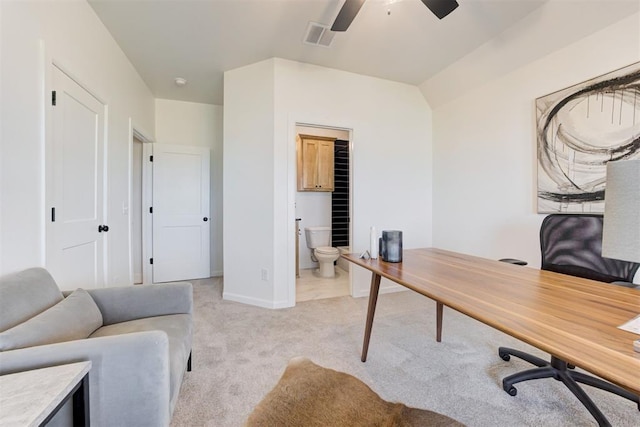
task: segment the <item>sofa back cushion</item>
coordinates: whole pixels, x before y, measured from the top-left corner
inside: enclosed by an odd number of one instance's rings
[[[103,325],[102,314],[88,292],[82,289],[78,289],[69,296],[50,308],[22,323],[0,333],[0,351],[10,350],[48,344],[87,338],[97,329]]]
[[[32,268],[0,278],[0,332],[13,327],[29,319],[63,300],[63,296],[51,275],[44,268]]]

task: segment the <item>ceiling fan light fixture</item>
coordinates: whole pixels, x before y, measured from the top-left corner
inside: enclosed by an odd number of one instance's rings
[[[342,32],[346,31],[351,24],[357,14],[362,6],[366,0],[345,0],[345,1],[336,18],[330,30],[336,32],[334,31]]]
[[[458,2],[455,0],[421,0],[426,7],[435,15],[440,19],[444,18],[459,6]]]

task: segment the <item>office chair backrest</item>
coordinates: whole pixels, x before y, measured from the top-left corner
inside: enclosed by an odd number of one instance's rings
[[[588,214],[551,214],[544,219],[540,231],[540,241],[542,257],[542,269],[609,283],[617,281],[626,282],[632,282],[635,274],[640,264],[606,258],[601,256],[603,220],[602,215]]]

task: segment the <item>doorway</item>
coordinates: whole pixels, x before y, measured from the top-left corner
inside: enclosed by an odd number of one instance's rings
[[[350,267],[347,262],[343,262],[338,259],[334,264],[335,277],[330,278],[320,277],[319,264],[312,255],[313,250],[309,248],[305,229],[309,227],[325,227],[330,228],[328,245],[346,253],[350,252],[351,232],[351,136],[351,130],[336,127],[312,125],[297,123],[295,127],[295,135],[311,135],[324,138],[333,138],[333,191],[295,191],[295,209],[297,241],[295,301],[297,302],[351,295]]]
[[[134,284],[142,284],[144,280],[143,267],[143,141],[136,135],[134,134],[132,148],[132,187],[130,224],[131,230],[131,261],[133,274],[132,275]]]
[[[207,147],[152,143],[132,129],[131,158],[130,225],[131,277],[134,284],[146,284],[205,278],[210,276],[209,248],[210,244],[209,200],[210,190],[210,151]]]

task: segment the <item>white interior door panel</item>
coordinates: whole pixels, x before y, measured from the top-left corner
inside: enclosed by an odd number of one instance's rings
[[[53,65],[52,85],[56,95],[52,95],[52,133],[48,166],[47,201],[51,211],[47,224],[47,267],[61,287],[65,289],[102,287],[105,283],[105,232],[99,232],[99,226],[104,225],[104,170],[105,158],[104,149],[105,109],[103,104],[58,68]]]
[[[210,165],[210,149],[202,147],[162,144],[153,144],[153,282],[163,282],[210,277],[210,247],[209,243],[210,229],[209,207]]]

